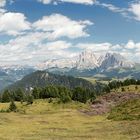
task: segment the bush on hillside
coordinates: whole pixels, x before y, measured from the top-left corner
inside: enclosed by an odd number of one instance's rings
[[[27,105],[33,104],[34,99],[32,95],[27,95]]]
[[[121,91],[124,92],[125,90],[124,86],[123,88],[122,86]]]
[[[70,102],[71,101],[71,97],[69,96],[70,95],[63,92],[62,91],[59,98],[60,100],[60,102],[65,103]]]
[[[10,102],[9,108],[9,112],[10,111],[16,112],[17,108],[17,107],[13,100]]]

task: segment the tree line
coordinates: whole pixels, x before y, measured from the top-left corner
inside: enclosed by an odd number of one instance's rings
[[[58,98],[60,103],[61,102],[64,103],[69,102],[73,100],[74,101],[78,101],[84,103],[86,103],[89,99],[90,101],[95,100],[96,96],[100,93],[97,93],[96,91],[88,89],[81,87],[77,87],[71,90],[63,86],[55,86],[51,85],[43,88],[34,87],[30,92],[28,91],[24,91],[21,89],[20,88],[16,90],[12,91],[8,90],[6,90],[2,93],[0,97],[0,101],[3,103],[14,101],[23,102],[27,102],[28,104],[32,104],[34,99],[50,99],[50,102],[52,98]]]
[[[115,90],[122,87],[132,85],[140,85],[140,80],[132,79],[125,79],[124,81],[116,80],[114,80],[108,83],[109,84],[105,87],[105,91],[108,92],[109,92],[113,89],[115,89]],[[123,91],[123,88],[122,89]]]
[[[100,89],[100,92],[97,92],[97,90],[91,90],[87,88],[81,87],[77,87],[73,89],[70,89],[64,86],[58,86],[50,85],[42,88],[38,87],[34,87],[30,92],[28,91],[23,91],[23,90],[19,88],[13,91],[7,90],[4,91],[0,96],[0,102],[5,103],[5,102],[16,101],[23,102],[27,102],[27,104],[32,104],[34,99],[50,99],[50,102],[52,98],[58,98],[60,102],[66,103],[72,100],[74,101],[78,101],[84,103],[85,103],[89,100],[92,101],[96,99],[96,96],[108,93],[113,89],[117,89],[124,86],[135,85],[140,85],[140,80],[131,79],[127,79],[123,81],[115,80],[110,82],[105,86],[102,87],[102,89]]]

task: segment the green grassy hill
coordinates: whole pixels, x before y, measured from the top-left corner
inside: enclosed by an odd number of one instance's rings
[[[90,82],[81,78],[77,78],[69,76],[60,75],[49,73],[45,71],[37,71],[35,72],[30,74],[24,77],[22,80],[18,81],[14,84],[8,87],[8,89],[15,89],[19,88],[26,89],[32,87],[44,87],[48,85],[64,86],[68,88],[72,89],[79,86],[88,88],[89,89],[94,89],[99,87],[100,90],[101,88],[101,86],[99,85],[96,86],[96,84],[94,85]]]
[[[33,104],[26,106],[25,103],[21,104],[19,103],[15,103],[18,107],[19,112],[15,113],[0,113],[0,140],[10,140],[14,139],[19,140],[73,140],[113,140],[123,140],[138,139],[140,136],[140,124],[138,120],[130,121],[111,121],[107,119],[107,115],[94,116],[83,113],[79,110],[90,110],[89,105],[76,102],[73,102],[65,104],[58,104],[54,99],[53,103],[48,103],[48,100],[35,100]],[[9,105],[8,103],[4,104],[0,103],[0,109],[6,109]]]

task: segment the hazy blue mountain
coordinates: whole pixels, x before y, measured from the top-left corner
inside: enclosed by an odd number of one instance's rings
[[[35,71],[33,68],[25,66],[26,67],[16,66],[3,66],[1,67],[0,68],[0,90],[4,89],[6,86],[7,88],[7,86],[12,84],[18,80],[22,79],[24,76],[28,74],[33,72],[34,71]]]

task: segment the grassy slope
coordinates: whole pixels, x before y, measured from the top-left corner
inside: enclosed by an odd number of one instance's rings
[[[97,81],[104,84],[108,84],[109,81],[107,80],[100,80],[96,78],[92,77],[79,77],[86,80],[92,83],[93,84],[95,84]]]
[[[138,89],[135,89],[136,85],[132,85],[128,86],[124,86],[123,88],[125,89],[125,92],[135,92],[140,93],[140,85],[137,85]],[[118,89],[116,91],[118,92],[122,92],[122,87]],[[112,90],[114,91],[116,90]]]
[[[34,104],[28,107],[17,103],[20,113],[0,113],[0,140],[37,140],[113,140],[125,140],[136,139],[140,136],[140,132],[137,130],[140,130],[140,126],[139,121],[116,121],[118,122],[107,120],[105,116],[88,116],[79,112],[78,110],[84,108],[88,109],[88,105],[86,105],[79,103],[70,103],[65,105],[63,104],[56,104],[50,103],[50,104],[46,101],[40,100],[36,100]],[[8,104],[0,104],[0,109],[7,108]]]
[[[95,84],[97,79],[96,78],[88,77],[79,77],[86,80],[94,84]]]
[[[140,120],[140,99],[136,99],[134,100],[130,100],[117,106],[112,109],[108,117],[110,119],[115,120],[119,121],[117,120]]]

